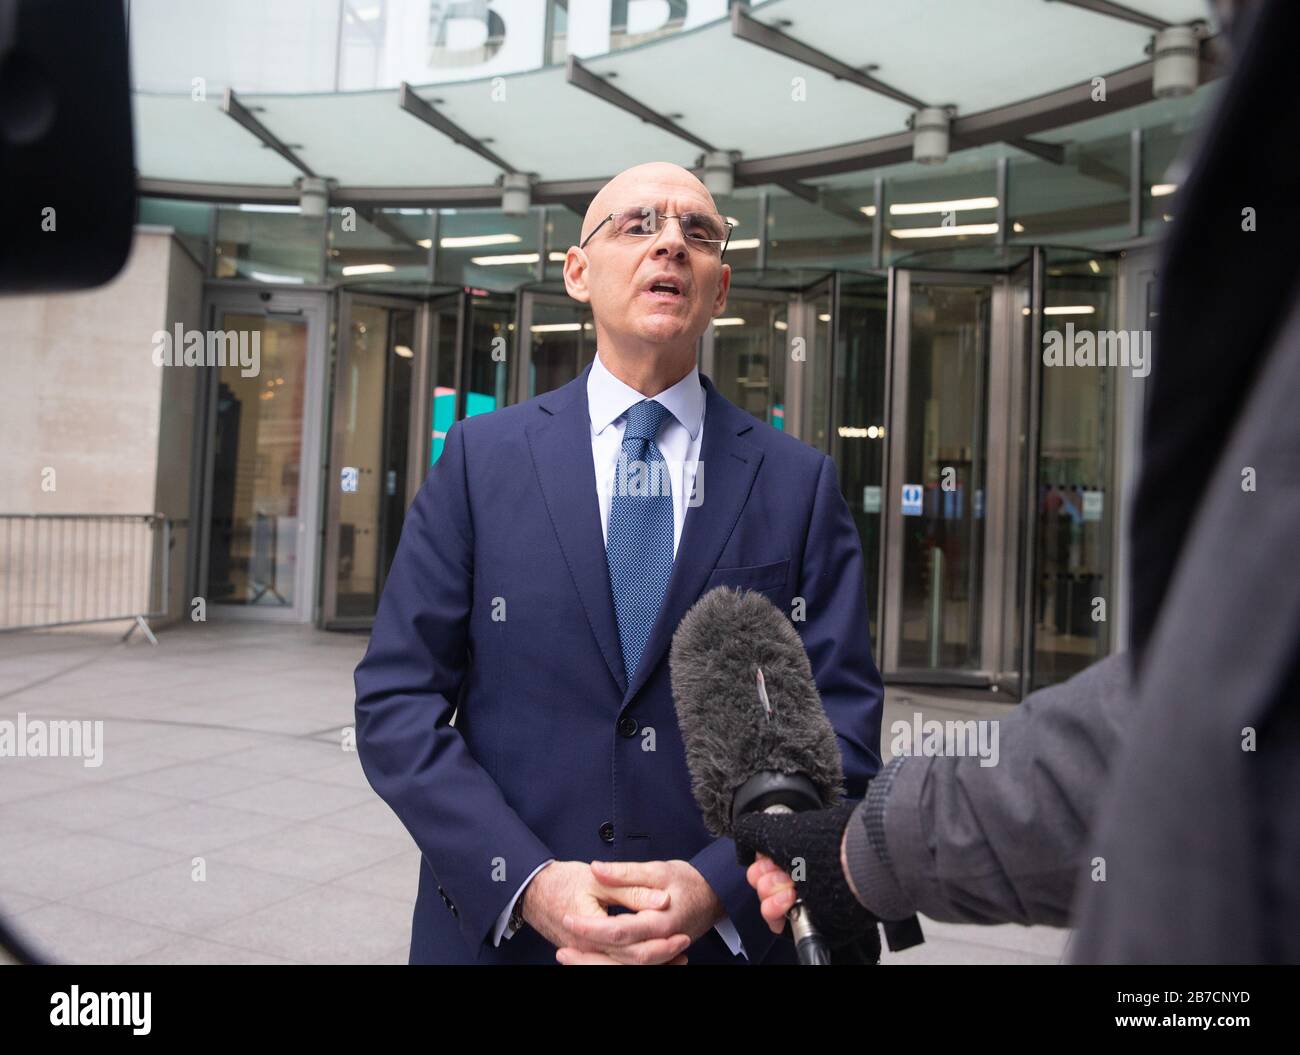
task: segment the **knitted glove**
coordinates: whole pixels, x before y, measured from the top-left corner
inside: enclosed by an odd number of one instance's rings
[[[738,863],[747,866],[754,861],[756,851],[767,855],[792,877],[799,895],[807,907],[813,923],[831,946],[840,946],[860,938],[874,939],[878,951],[878,936],[875,917],[856,900],[845,878],[840,858],[840,850],[845,828],[858,803],[847,802],[831,809],[788,814],[749,813],[741,816],[734,826],[733,837],[737,847]],[[793,865],[797,858],[803,863],[798,869]]]

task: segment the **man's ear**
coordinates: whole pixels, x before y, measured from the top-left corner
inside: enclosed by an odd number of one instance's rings
[[[718,286],[714,300],[712,312],[713,316],[718,315],[725,307],[728,294],[732,270],[730,264],[722,264]]]
[[[591,298],[588,283],[588,273],[590,262],[585,251],[576,246],[570,246],[566,253],[563,271],[563,277],[567,293],[572,298],[583,303],[589,303]]]

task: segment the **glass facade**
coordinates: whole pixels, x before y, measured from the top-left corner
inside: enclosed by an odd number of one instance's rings
[[[824,267],[828,265],[848,269],[870,268],[871,264],[872,238],[872,220],[855,205],[858,197],[850,193],[836,192],[834,197],[838,207],[832,212],[818,204],[775,190],[769,197],[767,262],[769,267]],[[872,200],[869,192],[860,204],[869,208]]]
[[[432,257],[433,209],[362,209],[346,207],[330,209],[327,240],[328,274],[332,282],[422,282],[427,278]]]
[[[539,255],[540,208],[530,209],[526,216],[508,216],[500,209],[457,209],[440,209],[438,223],[439,231],[435,281],[444,283],[493,289],[513,289],[520,284],[536,280]]]
[[[234,207],[221,206],[217,211],[213,272],[215,278],[247,280],[271,284],[297,285],[321,282],[323,278],[325,221],[321,218],[303,216],[296,206],[241,205]]]
[[[210,265],[209,257],[214,206],[201,202],[179,201],[145,197],[138,200],[137,223],[172,228],[176,236],[199,263],[206,272]]]
[[[1047,253],[1043,326],[1045,347],[1057,339],[1077,350],[1076,364],[1043,365],[1041,388],[1041,419],[1036,504],[1037,573],[1033,668],[1033,687],[1064,680],[1110,651],[1110,633],[1115,582],[1112,553],[1117,502],[1112,485],[1114,420],[1118,371],[1134,367],[1104,365],[1099,359],[1114,359],[1122,343],[1129,346],[1129,361],[1140,346],[1149,356],[1149,332],[1115,332],[1115,258],[1067,252]],[[1087,355],[1087,335],[1094,334],[1096,355]]]
[[[1099,244],[1123,239],[1129,235],[1130,215],[1130,135],[1124,133],[1089,142],[1064,144],[1062,162],[1037,158],[1013,159],[1009,164],[1008,214],[1010,227],[1007,240],[1015,244]]]
[[[778,186],[739,186],[716,204],[736,224],[726,261],[733,269],[731,297],[700,347],[715,385],[735,405],[831,455],[862,542],[872,638],[888,677],[936,675],[990,680],[1019,692],[1062,680],[1113,648],[1117,516],[1115,446],[1119,375],[1114,369],[1033,367],[1036,338],[1087,331],[1110,334],[1118,324],[1116,246],[1163,228],[1179,177],[1178,154],[1205,91],[1192,99],[1135,108],[1128,114],[1141,134],[1106,119],[1054,132],[1055,158],[1038,157],[1001,143],[959,152],[939,167],[909,163],[828,177],[809,194]],[[211,204],[144,198],[140,222],[173,227],[219,288],[225,282],[324,286],[321,297],[355,299],[336,313],[329,408],[330,480],[345,466],[358,469],[357,485],[330,513],[326,576],[338,625],[371,618],[405,506],[454,422],[559,387],[580,373],[596,353],[591,309],[566,297],[562,279],[563,254],[580,239],[582,218],[566,205],[536,203],[521,217],[493,208],[332,205],[324,218],[305,217],[292,206]],[[264,396],[223,375],[219,392],[209,574],[213,600],[249,606],[292,605],[294,545],[283,525],[298,517],[293,482],[304,469],[280,449],[303,417],[277,418]],[[900,361],[891,332],[891,273],[912,275],[904,322],[908,352]],[[293,358],[293,322],[273,318],[259,323],[265,339]],[[901,515],[900,487],[915,485],[917,502]],[[1039,288],[1043,313],[1032,317],[1032,289]]]
[[[882,247],[885,265],[921,250],[950,249],[996,243],[998,206],[996,168],[993,164],[976,162],[963,163],[958,156],[942,167],[914,166],[912,172],[886,180]]]
[[[300,491],[308,350],[306,323],[225,312],[219,327],[258,342],[261,370],[247,377],[238,363],[218,368],[212,467],[210,541],[206,597],[215,604],[291,608],[295,603],[295,585],[299,545]]]
[[[834,362],[835,377],[833,387],[835,433],[832,448],[844,497],[857,527],[862,543],[870,623],[875,651],[879,655],[880,597],[881,592],[880,563],[884,518],[885,429],[888,297],[888,283],[882,276],[846,275],[840,277],[838,326]]]
[[[737,293],[732,290],[724,315],[714,319],[712,337],[714,349],[714,380],[718,390],[736,405],[778,429],[785,429],[786,405],[786,366],[789,356],[790,303],[788,298],[756,291]]]
[[[535,298],[530,307],[527,339],[530,345],[530,372],[525,393],[527,398],[556,389],[579,374],[594,359],[596,349],[594,325],[590,310],[587,306],[566,297],[552,296]]]
[[[989,283],[912,282],[910,290],[906,433],[894,440],[904,445],[904,481],[917,495],[902,507],[902,572],[898,668],[967,670],[980,669],[984,554],[983,496],[986,485],[988,387],[993,289]]]
[[[412,407],[416,309],[382,302],[358,301],[347,306],[347,331],[339,335],[335,393],[338,408],[333,417],[332,458],[338,480],[336,504],[329,523],[334,596],[331,622],[340,623],[373,617],[395,551],[404,517],[409,433]]]

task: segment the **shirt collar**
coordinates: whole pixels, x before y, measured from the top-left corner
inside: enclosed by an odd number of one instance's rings
[[[626,413],[629,408],[647,397],[618,379],[603,364],[598,350],[587,381],[589,413],[593,434],[598,435],[607,427]],[[687,431],[694,440],[702,423],[705,395],[697,366],[693,365],[690,371],[674,385],[651,398],[662,404]]]

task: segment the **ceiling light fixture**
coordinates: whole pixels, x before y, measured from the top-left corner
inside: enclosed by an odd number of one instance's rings
[[[927,107],[916,111],[911,118],[911,124],[913,131],[913,160],[922,164],[941,164],[947,160],[949,148],[949,136],[950,114],[946,108],[938,107]]]
[[[999,201],[994,195],[974,198],[939,201],[891,204],[889,211],[891,215],[913,215],[954,212],[997,208]]]
[[[999,228],[998,223],[988,223],[984,224],[969,224],[963,225],[917,228],[897,228],[890,230],[893,237],[906,239],[915,238],[930,238],[951,237],[963,235],[987,235],[996,234]]]
[[[491,234],[470,236],[452,236],[441,238],[439,243],[442,248],[466,248],[518,243],[522,240],[520,236],[508,233]]]
[[[734,173],[733,160],[729,151],[707,151],[702,157],[700,162],[703,166],[703,182],[709,193],[715,196],[732,194],[734,187]]]
[[[1151,48],[1153,56],[1153,74],[1152,83],[1153,95],[1157,98],[1171,98],[1187,95],[1194,91],[1198,84],[1199,64],[1199,42],[1197,28],[1190,25],[1174,25],[1161,30],[1155,35]]]
[[[502,194],[502,211],[504,215],[516,217],[527,216],[531,202],[531,180],[527,173],[512,172],[503,174],[501,178]]]

